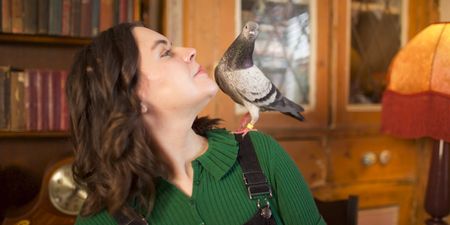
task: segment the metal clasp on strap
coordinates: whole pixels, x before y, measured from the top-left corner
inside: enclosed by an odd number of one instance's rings
[[[252,199],[257,196],[265,195],[270,197],[269,198],[273,197],[272,196],[272,191],[271,187],[268,183],[266,178],[262,171],[252,171],[244,173],[243,174],[243,179],[248,191],[249,198]]]
[[[255,185],[248,186],[247,189],[250,200],[251,199],[258,196],[265,195],[269,197],[270,198],[272,198],[272,190],[270,186],[266,183],[263,184]]]

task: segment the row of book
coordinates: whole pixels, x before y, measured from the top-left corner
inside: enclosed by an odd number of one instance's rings
[[[141,16],[141,0],[0,0],[1,28],[1,33],[10,33],[33,34],[82,37],[92,37],[114,25],[125,22],[139,21]]]
[[[61,70],[21,69],[2,66],[0,69],[0,130],[7,131],[67,131],[69,127],[67,100],[65,94],[65,84],[67,77],[67,71]]]

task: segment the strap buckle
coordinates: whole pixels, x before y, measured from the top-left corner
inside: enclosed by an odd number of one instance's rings
[[[268,183],[266,178],[262,171],[251,171],[243,173],[243,178],[244,182],[247,187],[247,191],[250,199],[253,199],[254,197],[264,195],[269,196],[269,198],[272,198],[272,191],[271,187]]]
[[[253,199],[254,197],[264,195],[269,196],[269,198],[272,198],[272,190],[270,186],[266,183],[261,184],[253,185],[247,187],[248,194],[250,199]]]

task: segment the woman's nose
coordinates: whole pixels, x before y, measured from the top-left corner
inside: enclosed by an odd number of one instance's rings
[[[196,54],[196,50],[193,48],[185,48],[185,54],[184,61],[189,62],[193,62],[195,60]]]

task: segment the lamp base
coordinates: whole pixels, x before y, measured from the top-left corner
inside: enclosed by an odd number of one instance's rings
[[[446,223],[446,222],[441,219],[443,218],[432,218],[427,220],[426,221],[426,225],[448,225],[448,223]]]
[[[431,217],[431,218],[426,220],[426,225],[447,225],[447,223],[442,219],[449,215],[450,208],[450,204],[449,187],[450,182],[449,177],[449,158],[450,144],[442,140],[438,141],[435,141],[432,152],[427,188],[425,199],[425,208]]]

